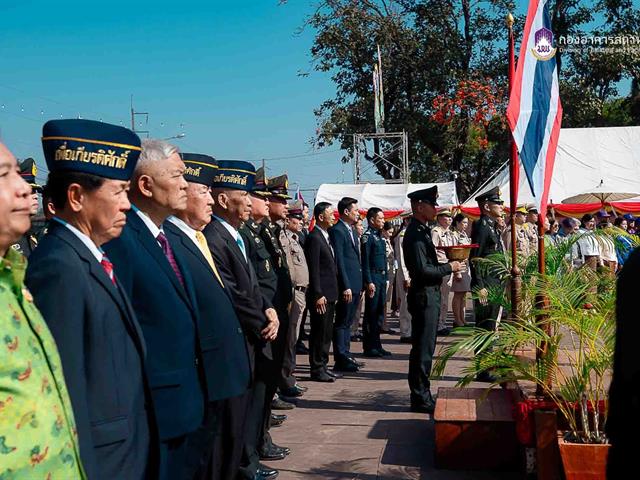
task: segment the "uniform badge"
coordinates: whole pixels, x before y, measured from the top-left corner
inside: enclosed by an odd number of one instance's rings
[[[260,238],[254,235],[254,237],[256,244],[259,244],[260,242]]]
[[[20,244],[16,243],[11,246],[14,250],[20,253],[22,252]]]
[[[268,273],[270,270],[270,264],[269,260],[265,260],[265,268]]]

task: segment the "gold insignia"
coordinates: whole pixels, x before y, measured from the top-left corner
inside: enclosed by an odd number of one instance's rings
[[[270,264],[269,260],[265,260],[265,268],[268,273],[270,270]]]

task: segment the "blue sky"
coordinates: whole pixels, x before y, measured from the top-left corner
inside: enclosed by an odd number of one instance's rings
[[[139,130],[150,130],[152,136],[164,138],[185,132],[185,139],[175,141],[183,151],[208,153],[218,158],[256,160],[267,158],[268,174],[276,175],[286,171],[292,184],[299,183],[303,189],[316,187],[323,182],[352,181],[352,166],[339,163],[343,154],[334,146],[314,152],[309,143],[316,126],[313,109],[335,92],[329,76],[311,71],[309,50],[313,39],[313,31],[296,32],[311,11],[312,1],[292,0],[280,7],[277,0],[152,2],[148,0],[113,0],[105,2],[69,1],[58,2],[22,0],[0,3],[0,137],[18,157],[33,156],[44,167],[39,139],[43,122],[49,119],[83,117],[130,126],[130,94],[134,95],[136,110],[150,113],[148,124],[136,125]],[[312,72],[307,78],[298,77],[298,71]]]

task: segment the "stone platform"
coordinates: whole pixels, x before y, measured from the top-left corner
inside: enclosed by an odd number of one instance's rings
[[[297,402],[297,409],[284,412],[290,417],[282,427],[272,429],[272,437],[277,444],[290,447],[292,452],[286,459],[268,464],[280,470],[279,479],[342,480],[354,479],[367,480],[404,480],[408,479],[441,480],[519,480],[525,477],[521,473],[439,470],[434,467],[434,422],[430,415],[410,413],[407,379],[410,345],[399,343],[399,335],[383,335],[383,346],[394,354],[391,358],[367,359],[361,357],[362,343],[352,343],[352,353],[367,364],[358,374],[348,374],[334,383],[324,384],[309,381],[308,358],[298,355],[298,381],[310,389]],[[449,364],[443,381],[434,382],[434,394],[440,386],[453,387],[457,378],[457,373],[468,360],[464,358],[455,358]],[[438,337],[439,348],[453,337]],[[391,328],[398,330],[397,321],[391,320]],[[486,384],[474,383],[470,387],[486,387]]]

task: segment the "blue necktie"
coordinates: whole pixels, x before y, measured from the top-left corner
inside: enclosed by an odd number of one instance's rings
[[[242,253],[245,259],[246,262],[247,260],[247,256],[244,242],[241,235],[239,233],[236,238],[236,242]]]

